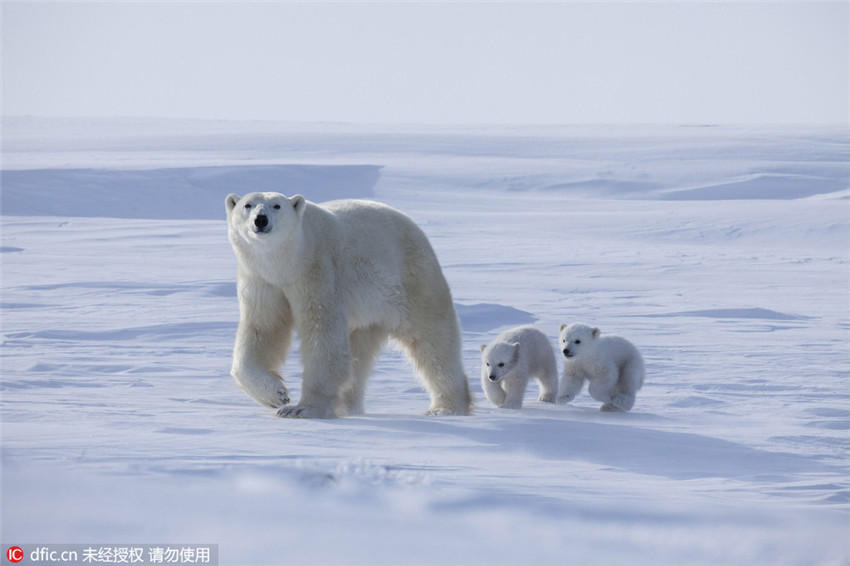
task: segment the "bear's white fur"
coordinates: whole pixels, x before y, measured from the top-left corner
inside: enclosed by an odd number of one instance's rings
[[[520,409],[529,379],[533,377],[538,380],[540,387],[539,402],[555,402],[558,389],[558,379],[555,355],[546,335],[532,326],[521,326],[504,332],[488,345],[481,345],[482,359],[482,387],[488,399],[500,408]]]
[[[365,385],[376,355],[390,337],[399,342],[409,355],[431,398],[430,414],[469,414],[472,400],[461,360],[461,333],[449,288],[428,238],[406,215],[385,205],[367,201],[345,200],[317,205],[298,195],[288,198],[280,193],[229,194],[226,203],[230,240],[238,260],[237,285],[241,315],[233,353],[232,374],[238,384],[259,404],[279,409],[278,416],[328,418],[364,412]],[[278,372],[287,355],[293,330],[298,331],[303,369],[301,399],[296,406],[288,406],[290,398]]]
[[[566,361],[557,402],[564,403],[571,402],[581,390],[585,381],[589,382],[588,391],[593,398],[603,403],[601,411],[630,411],[634,404],[637,391],[641,388],[644,382],[645,372],[643,360],[637,348],[630,342],[622,337],[610,335],[601,335],[599,329],[578,323],[568,325],[561,324],[559,341]]]

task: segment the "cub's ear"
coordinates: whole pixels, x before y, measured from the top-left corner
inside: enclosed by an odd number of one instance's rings
[[[559,330],[562,331],[568,326],[565,324],[561,324]]]
[[[593,338],[597,338],[599,336],[600,332],[599,328],[596,328],[596,327],[592,329],[592,336]]]
[[[514,342],[516,343],[512,343],[512,344],[514,351],[514,358],[515,358],[519,355],[520,349],[520,343],[518,342]]]
[[[296,212],[298,217],[302,217],[303,214],[306,207],[306,199],[302,195],[298,194],[293,196],[289,199],[290,204]]]
[[[236,205],[241,198],[241,197],[235,194],[231,194],[226,197],[225,203],[226,205],[226,211],[229,213]]]
[[[486,344],[481,344],[480,349],[482,353],[483,353],[487,346]]]

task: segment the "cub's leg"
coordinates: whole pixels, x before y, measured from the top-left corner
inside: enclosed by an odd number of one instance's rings
[[[626,412],[631,410],[635,402],[635,394],[621,393],[623,392],[612,395],[611,402],[606,404],[601,407],[601,411],[612,412],[621,411]]]
[[[546,360],[545,366],[537,377],[540,387],[540,394],[538,400],[544,402],[554,403],[558,395],[558,383],[557,366],[553,355],[550,360]]]
[[[590,380],[588,391],[593,398],[603,403],[603,405],[600,410],[605,411],[614,411],[621,410],[612,401],[613,397],[618,393],[617,383],[619,376],[618,368],[612,364],[604,367],[603,371],[598,374],[593,376]]]
[[[482,379],[482,387],[486,396],[490,402],[492,402],[495,406],[500,407],[504,404],[506,396],[505,390],[502,385],[502,383],[496,382],[492,382],[487,375],[490,372],[483,372]]]
[[[633,408],[636,398],[636,394],[643,384],[645,375],[645,371],[643,361],[640,354],[636,353],[633,357],[625,363],[620,373],[617,385],[618,392],[612,396],[611,403],[615,410],[625,411],[629,411]]]
[[[505,402],[500,407],[508,409],[521,409],[526,388],[527,389],[528,377],[524,376],[517,376],[503,379],[503,383],[506,390]]]
[[[565,371],[561,381],[557,398],[557,402],[562,404],[571,402],[582,389],[584,385],[585,379],[578,375]]]

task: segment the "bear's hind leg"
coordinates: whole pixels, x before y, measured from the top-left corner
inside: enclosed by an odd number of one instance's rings
[[[629,412],[633,407],[636,400],[636,393],[643,384],[644,376],[644,368],[642,360],[638,354],[626,363],[620,373],[616,388],[611,395],[610,402],[603,406],[600,410],[607,411],[618,411]]]
[[[393,333],[393,337],[399,341],[413,363],[415,371],[422,381],[431,398],[431,406],[425,414],[432,415],[469,415],[472,409],[471,393],[462,363],[460,347],[460,333],[453,309],[451,315],[444,318],[443,324]],[[438,315],[431,313],[425,320]]]
[[[603,411],[619,411],[628,412],[633,408],[635,401],[635,395],[627,393],[618,393],[613,395],[610,403],[604,405],[601,409]]]
[[[558,381],[557,368],[553,355],[551,360],[547,360],[545,366],[537,377],[540,387],[540,394],[538,400],[542,402],[554,403],[558,395]]]

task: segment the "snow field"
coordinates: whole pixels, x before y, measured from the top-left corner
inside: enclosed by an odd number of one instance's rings
[[[846,132],[828,128],[408,128],[150,121],[88,122],[17,119],[4,123],[2,282],[2,542],[7,543],[207,542],[219,544],[222,564],[432,563],[845,564],[850,561],[848,459],[850,418],[847,362],[850,351],[850,210]],[[464,333],[464,361],[478,407],[473,417],[425,418],[428,399],[400,352],[389,348],[378,361],[367,395],[367,415],[334,421],[282,421],[252,402],[227,376],[236,324],[235,260],[227,240],[223,201],[231,187],[277,188],[283,192],[376,198],[409,214],[429,235],[454,293]],[[585,321],[634,341],[647,361],[647,381],[631,414],[601,414],[586,391],[567,407],[537,403],[537,383],[530,383],[522,411],[498,410],[480,392],[480,347],[508,326],[532,322],[556,341],[561,322]],[[300,364],[294,351],[283,370],[294,399],[298,398]]]

